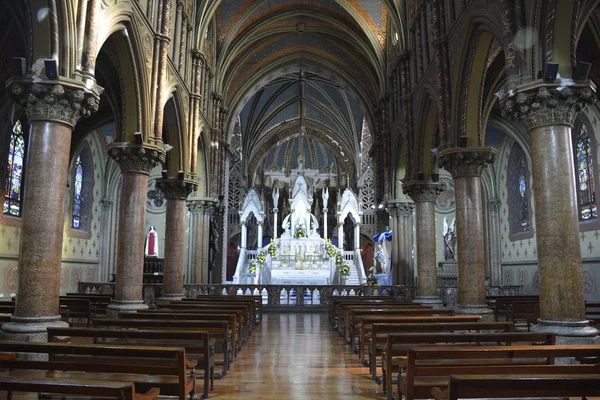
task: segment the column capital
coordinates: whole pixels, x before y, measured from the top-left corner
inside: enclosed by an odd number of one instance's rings
[[[590,81],[577,82],[566,86],[562,83],[548,83],[541,80],[537,80],[512,90],[500,99],[503,117],[508,118],[525,125],[528,131],[534,128],[547,125],[567,125],[573,127],[576,116],[589,104],[594,103],[596,98],[596,85]]]
[[[396,203],[396,211],[398,216],[402,216],[406,217],[407,216],[411,216],[415,207],[415,203],[405,202],[398,202],[400,203]]]
[[[11,95],[26,112],[29,121],[52,121],[65,124],[73,129],[80,117],[88,117],[99,109],[99,97],[98,88],[94,80],[88,80],[93,84],[87,85],[82,81],[65,78],[53,79],[44,79],[38,76],[26,76],[12,79],[7,83]]]
[[[186,200],[190,193],[191,193],[197,188],[198,184],[197,180],[187,179],[182,179],[177,177],[173,178],[160,179],[156,181],[156,185],[165,193],[166,200],[173,199],[181,199]]]
[[[407,194],[416,202],[434,202],[439,194],[443,191],[443,185],[429,181],[411,181],[405,183],[402,185],[403,193]]]
[[[218,202],[216,199],[206,198],[195,198],[187,201],[187,205],[188,209],[192,214],[209,215],[213,212]]]
[[[103,198],[99,201],[102,210],[108,210],[112,207],[113,201],[107,198]]]
[[[488,201],[488,204],[491,210],[496,212],[499,211],[501,205],[501,201],[499,198],[495,197],[494,198],[490,198]]]
[[[159,164],[166,162],[166,153],[163,147],[151,144],[145,144],[139,145],[131,143],[121,142],[111,144],[108,150],[108,155],[118,163],[121,169],[122,173],[135,172],[149,174],[152,169]]]
[[[493,163],[497,154],[497,150],[491,147],[476,147],[466,148],[458,147],[444,150],[439,154],[438,165],[446,169],[454,178],[458,177],[473,176],[480,176],[484,168],[489,164]]]

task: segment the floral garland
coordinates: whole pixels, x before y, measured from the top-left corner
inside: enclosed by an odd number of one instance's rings
[[[375,286],[377,285],[377,281],[375,277],[374,278],[375,268],[376,267],[372,266],[369,269],[369,270],[367,278],[367,286]]]
[[[338,251],[336,257],[336,267],[340,273],[340,276],[344,279],[348,278],[350,274],[350,269],[347,263],[345,263],[344,259],[341,251]]]
[[[297,225],[294,234],[294,238],[302,238],[302,237],[306,238],[307,236],[304,227],[305,226],[301,223]]]
[[[249,273],[253,274],[257,272],[257,264],[255,262],[251,262],[253,263],[250,263],[248,270]]]
[[[257,261],[259,268],[263,268],[266,260],[266,254],[261,250],[258,255],[257,257]]]
[[[336,249],[329,238],[327,238],[323,240],[324,242],[324,247],[326,255],[330,258],[334,257],[336,254]]]
[[[268,248],[268,253],[271,257],[275,257],[277,252],[278,244],[278,240],[276,239],[271,239],[271,242]]]

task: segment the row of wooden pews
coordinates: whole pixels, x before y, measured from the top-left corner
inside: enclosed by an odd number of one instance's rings
[[[107,307],[110,303],[111,299],[111,295],[100,295],[96,294],[92,295],[72,293],[67,294],[59,297],[59,308],[56,313],[61,316],[62,320],[71,324],[84,324],[89,327],[93,319],[105,316]],[[10,300],[0,302],[0,323],[10,322],[11,315],[14,314],[15,302],[15,297]]]
[[[12,342],[0,343],[0,353],[8,352],[14,356],[0,357],[0,370],[9,369],[9,374],[0,374],[0,387],[15,391],[27,388],[34,392],[39,391],[54,393],[86,395],[91,393],[83,381],[93,381],[93,388],[106,382],[106,389],[95,392],[103,397],[151,399],[159,395],[176,396],[181,400],[196,397],[196,386],[203,382],[202,397],[207,399],[214,386],[214,377],[224,377],[253,330],[262,319],[262,305],[259,297],[249,296],[202,296],[198,298],[160,304],[156,309],[141,311],[137,313],[122,313],[118,319],[102,317],[92,319],[90,327],[48,328],[49,343],[28,343]],[[50,391],[48,384],[55,384]],[[23,380],[31,384],[23,386]],[[220,365],[220,371],[214,371]]]
[[[357,361],[368,367],[371,378],[383,387],[388,399],[414,399],[435,398],[439,400],[466,398],[501,398],[577,396],[596,396],[600,394],[600,345],[556,346],[554,334],[516,331],[514,321],[482,322],[480,316],[456,316],[449,310],[437,310],[388,298],[332,297],[329,310],[330,322],[344,340],[359,356]],[[539,302],[539,299],[493,299],[499,315],[513,315],[511,309],[518,309],[522,304]],[[546,384],[554,379],[562,384]],[[555,363],[558,357],[562,363]]]

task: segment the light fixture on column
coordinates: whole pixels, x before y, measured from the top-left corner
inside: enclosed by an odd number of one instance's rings
[[[57,79],[58,77],[58,72],[57,61],[53,59],[45,59],[44,61],[46,77],[50,79]]]
[[[13,56],[11,65],[12,73],[15,76],[22,76],[26,75],[26,59],[22,57],[14,57]]]
[[[559,64],[554,62],[547,62],[545,66],[545,68],[543,76],[543,80],[546,82],[553,82],[557,79],[559,67]]]
[[[573,70],[573,80],[578,81],[584,81],[588,79],[588,76],[591,69],[592,64],[587,62],[578,62]]]
[[[143,143],[143,134],[140,132],[135,132],[134,135],[134,143],[138,145],[142,145]]]

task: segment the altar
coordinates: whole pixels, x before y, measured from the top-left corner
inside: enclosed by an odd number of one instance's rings
[[[290,198],[291,213],[285,216],[282,222],[283,233],[280,237],[274,232],[272,241],[269,245],[252,250],[247,249],[247,231],[246,222],[251,214],[255,216],[259,226],[258,237],[263,238],[262,228],[265,217],[264,202],[255,190],[251,189],[246,196],[240,215],[241,233],[241,246],[239,258],[234,276],[234,283],[287,284],[325,285],[343,282],[350,278],[354,284],[365,283],[365,279],[358,241],[353,251],[344,251],[319,234],[319,221],[311,212],[313,198],[310,192],[300,164],[298,174]],[[350,213],[360,223],[360,210],[357,199],[349,188],[344,192],[345,208],[340,203],[338,209],[339,227],[343,224],[344,218]],[[322,197],[324,207],[323,232],[327,232],[327,204],[329,195],[328,188],[323,188]],[[273,188],[273,204],[278,204],[279,196],[279,188]],[[274,225],[277,225],[277,210],[274,209]],[[339,229],[338,238],[343,240],[343,230]],[[359,237],[359,223],[356,227],[356,237]]]

